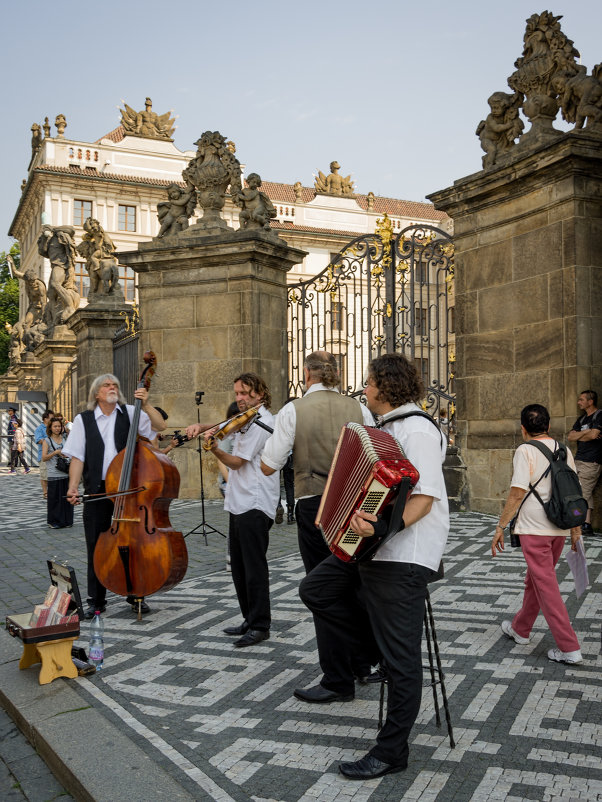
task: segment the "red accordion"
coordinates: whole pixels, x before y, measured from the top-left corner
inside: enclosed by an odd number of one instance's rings
[[[334,555],[347,562],[364,560],[370,558],[387,536],[362,537],[349,529],[350,519],[358,508],[376,515],[402,491],[404,503],[419,479],[419,473],[405,456],[399,443],[387,431],[354,423],[347,423],[342,429],[330,470],[315,523],[320,528],[328,546]]]

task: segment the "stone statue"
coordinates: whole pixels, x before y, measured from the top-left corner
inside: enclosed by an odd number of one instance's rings
[[[568,72],[560,72],[555,75],[552,82],[554,88],[558,95],[558,105],[565,120],[575,124],[576,130],[585,127],[595,127],[599,129],[602,122],[602,64],[597,64],[592,70],[592,75],[588,76],[586,66],[578,65],[578,71],[575,75]]]
[[[125,130],[126,134],[146,138],[173,141],[172,136],[175,129],[175,118],[171,118],[171,110],[160,116],[152,110],[152,100],[147,96],[145,103],[145,110],[137,112],[123,101],[125,108],[121,112],[121,123]]]
[[[317,193],[336,196],[352,197],[354,193],[353,183],[350,175],[345,178],[339,175],[340,164],[336,161],[330,162],[330,173],[327,177],[319,170],[314,186]]]
[[[25,350],[25,345],[23,339],[23,327],[22,322],[18,321],[12,325],[6,321],[5,328],[9,336],[8,354],[10,367],[16,366],[21,360],[22,355]]]
[[[49,121],[49,118],[46,116],[44,120],[44,123],[42,127],[43,129],[45,138],[50,138],[51,128]]]
[[[63,226],[53,227],[43,223],[41,233],[38,239],[38,252],[43,256],[49,259],[51,267],[51,273],[48,286],[48,298],[44,311],[44,321],[50,330],[66,321],[79,306],[80,297],[75,288],[75,266],[76,252],[74,242],[75,230],[70,226]]]
[[[298,202],[302,202],[303,187],[301,182],[297,181],[293,186],[293,188],[295,195],[295,200]]]
[[[29,327],[37,323],[42,321],[44,309],[47,301],[47,295],[46,286],[42,279],[38,277],[32,268],[22,271],[17,269],[11,254],[7,254],[7,259],[11,268],[11,272],[23,282],[28,300],[28,307],[22,321],[25,327]]]
[[[488,101],[491,111],[487,118],[480,122],[476,130],[476,134],[480,139],[482,148],[485,152],[482,162],[484,170],[496,164],[499,156],[512,148],[515,144],[514,140],[522,133],[524,125],[519,116],[519,108],[522,101],[522,95],[518,93],[510,94],[502,92],[496,92],[489,97]]]
[[[218,132],[205,131],[196,143],[197,153],[182,173],[185,183],[196,188],[198,201],[203,210],[203,218],[188,230],[194,233],[205,229],[230,228],[221,218],[220,213],[225,203],[226,193],[229,185],[234,198],[242,191],[240,163],[228,147],[225,137]]]
[[[84,237],[76,249],[78,253],[86,259],[86,269],[90,277],[90,284],[89,301],[93,300],[95,296],[122,296],[117,262],[115,255],[115,247],[111,239],[96,219],[87,217],[83,225],[85,232]]]
[[[373,211],[374,209],[375,196],[373,192],[369,191],[367,195],[367,210],[369,211]]]
[[[57,138],[64,138],[64,132],[67,125],[66,117],[62,114],[58,114],[55,119],[55,125],[57,129]]]
[[[48,327],[43,321],[39,321],[25,330],[23,336],[26,352],[33,352],[44,340],[48,332]]]
[[[157,204],[158,219],[161,224],[157,237],[173,236],[189,227],[189,219],[194,213],[196,206],[196,192],[194,186],[188,182],[185,190],[175,182],[167,187],[168,200]]]
[[[241,208],[240,217],[240,228],[248,230],[259,229],[270,230],[270,219],[276,218],[277,212],[268,196],[259,190],[261,183],[261,177],[256,173],[250,173],[246,180],[247,187],[240,189],[236,195],[232,192],[232,199]]]
[[[32,159],[35,154],[41,145],[43,140],[41,127],[38,123],[33,123],[31,127],[32,135],[31,143],[32,151]]]
[[[508,85],[516,92],[525,96],[523,111],[532,124],[531,129],[521,136],[519,145],[530,144],[540,144],[559,134],[552,124],[558,113],[557,92],[554,87],[554,78],[559,73],[567,73],[572,76],[578,73],[578,66],[575,60],[579,55],[571,40],[567,38],[561,30],[559,21],[563,16],[554,16],[550,11],[545,11],[540,14],[533,14],[528,20],[523,40],[524,44],[523,54],[515,63],[516,70],[508,79]]]

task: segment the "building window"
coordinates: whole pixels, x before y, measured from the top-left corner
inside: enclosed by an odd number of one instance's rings
[[[428,333],[428,323],[427,310],[426,308],[416,307],[415,310],[415,327],[417,336],[426,336]]]
[[[450,307],[448,311],[448,329],[449,333],[455,333],[455,307]]]
[[[124,294],[125,302],[134,302],[135,298],[135,272],[129,267],[120,264],[118,267],[119,271],[119,278]]]
[[[73,224],[79,226],[83,226],[84,221],[88,218],[92,216],[92,202],[88,200],[74,199],[73,206]]]
[[[118,205],[118,227],[119,231],[136,232],[136,206]]]
[[[428,376],[429,366],[429,360],[426,358],[414,358],[414,364],[417,370],[419,375],[423,382],[425,386],[428,386],[429,380]]]
[[[75,288],[82,298],[87,298],[89,293],[89,275],[86,269],[84,262],[75,262]]]
[[[342,302],[337,302],[333,301],[331,309],[331,323],[333,331],[339,331],[339,332],[343,330],[343,318],[344,308]]]

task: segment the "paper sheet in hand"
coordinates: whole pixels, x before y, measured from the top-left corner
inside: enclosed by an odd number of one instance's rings
[[[575,582],[576,596],[580,597],[589,584],[589,579],[586,558],[583,543],[583,537],[577,541],[577,551],[570,550],[567,554],[566,558]]]

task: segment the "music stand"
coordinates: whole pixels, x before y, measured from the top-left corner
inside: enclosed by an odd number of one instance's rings
[[[199,455],[200,488],[201,490],[201,522],[196,526],[184,535],[184,539],[191,534],[196,534],[200,532],[204,537],[205,543],[208,546],[207,534],[218,534],[225,538],[225,534],[211,525],[207,523],[205,515],[205,500],[204,487],[203,464],[203,453],[201,432],[197,437],[197,451]],[[202,399],[204,392],[198,390],[195,394],[195,401],[197,405],[197,421],[200,426],[200,406],[203,402]]]

